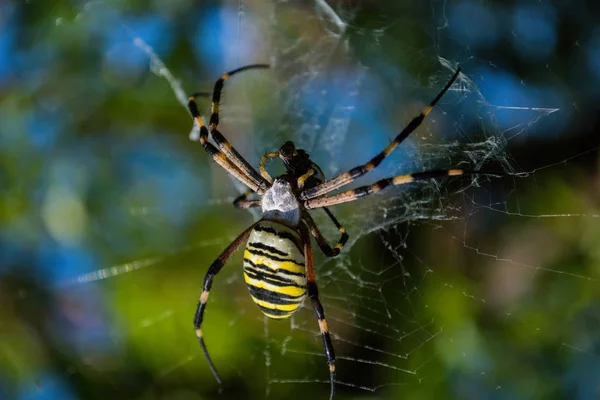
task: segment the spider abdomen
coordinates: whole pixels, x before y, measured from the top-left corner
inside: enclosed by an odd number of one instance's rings
[[[303,254],[303,244],[298,231],[281,223],[273,221],[261,221],[253,229],[249,237],[244,255],[244,277],[253,300],[267,317],[278,319],[288,318],[296,311],[306,296],[306,281],[305,260]]]

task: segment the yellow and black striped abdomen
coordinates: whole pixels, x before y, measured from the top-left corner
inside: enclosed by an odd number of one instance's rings
[[[244,277],[249,289],[252,299],[266,316],[277,319],[287,318],[296,311],[306,296],[305,260],[303,254],[303,244],[298,231],[280,223],[272,221],[261,221],[253,229],[249,237],[244,256]]]

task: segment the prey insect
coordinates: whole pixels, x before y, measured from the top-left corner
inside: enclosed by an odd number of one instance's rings
[[[246,243],[243,262],[244,277],[252,299],[268,318],[283,319],[290,317],[308,296],[316,316],[323,342],[329,371],[330,399],[335,395],[335,354],[324,311],[319,298],[312,251],[311,234],[325,256],[334,257],[339,254],[349,237],[344,228],[327,207],[352,201],[381,191],[390,186],[407,184],[416,181],[449,176],[479,173],[460,169],[434,170],[401,175],[383,179],[373,184],[330,194],[373,170],[388,156],[417,128],[455,81],[461,72],[459,68],[446,85],[437,95],[393,140],[389,145],[367,162],[340,174],[332,179],[325,179],[320,167],[312,161],[306,151],[296,148],[293,142],[288,141],[276,151],[265,154],[261,160],[258,172],[239,154],[218,129],[219,119],[219,103],[224,82],[232,76],[243,71],[268,68],[268,64],[252,64],[230,71],[216,81],[212,95],[212,113],[207,127],[198,110],[195,100],[202,93],[195,93],[189,99],[188,108],[200,131],[199,141],[213,160],[249,189],[232,203],[237,208],[262,207],[262,218],[240,234],[210,266],[206,274],[194,319],[196,334],[213,375],[220,384],[221,379],[209,355],[201,328],[213,280],[230,257],[242,244]],[[330,246],[310,215],[309,210],[322,208],[339,232],[340,236],[335,246]],[[271,177],[265,167],[268,160],[276,158],[282,161],[286,169],[284,174],[275,178]],[[209,134],[217,145],[209,143]],[[250,199],[252,195],[257,195],[259,199]]]

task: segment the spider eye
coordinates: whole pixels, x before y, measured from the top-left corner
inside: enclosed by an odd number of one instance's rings
[[[290,158],[297,155],[297,154],[294,143],[290,141],[287,141],[280,149],[279,153],[282,158]]]

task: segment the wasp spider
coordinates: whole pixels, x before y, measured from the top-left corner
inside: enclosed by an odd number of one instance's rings
[[[459,68],[447,84],[423,111],[408,124],[383,151],[364,164],[351,169],[331,179],[326,180],[321,170],[309,157],[308,153],[295,147],[294,142],[288,141],[277,151],[265,154],[261,160],[258,172],[237,152],[218,129],[219,117],[219,103],[224,82],[237,73],[252,69],[269,68],[268,64],[252,64],[230,71],[216,81],[212,95],[212,113],[208,128],[198,110],[195,100],[202,93],[195,93],[189,99],[188,108],[200,131],[200,142],[212,159],[237,179],[248,187],[247,191],[236,199],[233,204],[237,208],[262,207],[262,218],[239,235],[210,266],[204,278],[203,291],[199,299],[194,319],[195,330],[209,367],[220,384],[221,380],[209,356],[201,330],[204,313],[213,280],[233,253],[246,241],[243,263],[244,276],[252,299],[268,318],[283,319],[290,317],[308,295],[315,312],[323,341],[329,369],[330,399],[334,397],[335,355],[323,308],[319,300],[310,235],[312,235],[325,255],[331,257],[338,255],[349,237],[342,226],[327,207],[351,201],[380,191],[389,186],[405,184],[416,181],[441,177],[477,173],[459,169],[437,170],[413,173],[383,179],[373,184],[333,194],[329,193],[350,183],[374,169],[416,129],[454,82],[460,73]],[[331,247],[309,214],[309,210],[322,207],[341,235],[336,245]],[[279,158],[287,168],[284,174],[274,179],[266,171],[265,164],[271,158]],[[208,141],[209,133],[218,147]],[[259,199],[249,199],[254,192]]]

